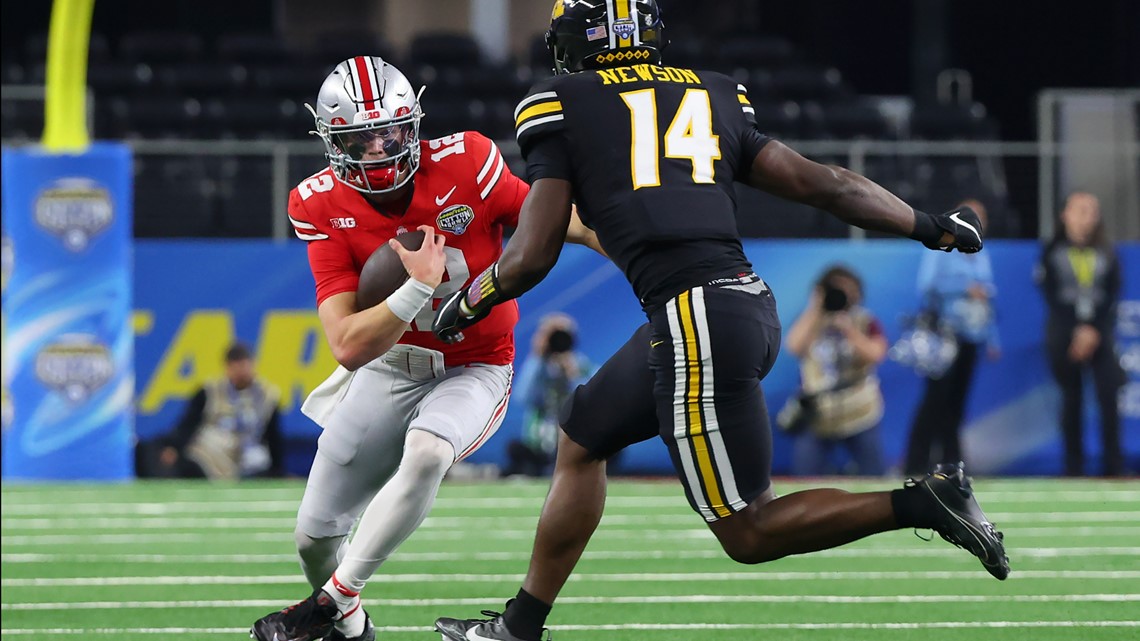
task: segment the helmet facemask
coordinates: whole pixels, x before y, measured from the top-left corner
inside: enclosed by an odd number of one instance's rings
[[[317,134],[325,144],[327,158],[335,176],[343,183],[363,193],[376,194],[392,192],[406,185],[418,169],[420,162],[419,130],[422,113],[417,100],[415,108],[412,112],[393,118],[381,118],[357,124],[329,125],[314,113]]]

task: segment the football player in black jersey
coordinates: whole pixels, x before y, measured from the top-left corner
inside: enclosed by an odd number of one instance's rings
[[[462,330],[481,319],[493,305],[521,295],[539,282],[557,261],[570,218],[571,202],[630,281],[649,320],[566,405],[552,485],[541,516],[529,570],[522,589],[503,614],[486,621],[442,618],[435,624],[446,639],[525,641],[539,638],[547,614],[601,518],[605,496],[605,460],[623,447],[658,436],[665,442],[690,504],[704,518],[728,555],[740,563],[757,563],[838,546],[875,533],[907,527],[929,528],[976,555],[991,574],[1003,580],[1010,570],[1000,535],[983,515],[960,465],[946,464],[892,492],[850,493],[836,489],[814,489],[777,497],[770,483],[771,439],[769,420],[759,382],[771,368],[780,345],[780,325],[772,292],[752,270],[735,227],[734,181],[828,211],[849,224],[917,239],[933,250],[976,252],[982,248],[978,216],[968,207],[935,216],[917,211],[877,184],[843,168],[818,164],[758,132],[745,88],[722,74],[661,66],[664,30],[656,0],[557,0],[547,38],[558,75],[536,85],[516,109],[516,131],[532,185],[516,231],[498,262],[440,306],[432,329],[445,341],[462,340]]]

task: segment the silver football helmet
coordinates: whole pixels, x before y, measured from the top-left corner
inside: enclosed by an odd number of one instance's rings
[[[319,91],[315,109],[307,104],[316,121],[316,133],[324,142],[329,163],[337,179],[356,190],[371,194],[391,192],[407,184],[420,166],[419,130],[422,113],[418,95],[402,72],[379,57],[371,56],[358,56],[339,63],[323,83]]]

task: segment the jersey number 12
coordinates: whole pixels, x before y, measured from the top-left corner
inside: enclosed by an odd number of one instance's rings
[[[693,183],[715,183],[715,161],[721,158],[718,136],[713,133],[711,101],[708,92],[703,89],[688,88],[664,136],[664,158],[691,160]],[[654,88],[620,93],[621,97],[631,112],[631,175],[634,189],[660,186],[660,154],[656,93]]]

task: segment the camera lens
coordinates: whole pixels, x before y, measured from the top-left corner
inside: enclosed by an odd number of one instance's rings
[[[556,330],[550,333],[547,345],[549,353],[561,353],[569,351],[573,348],[574,338],[572,334],[564,330]]]
[[[845,291],[829,284],[824,284],[824,293],[823,306],[826,311],[833,312],[841,311],[847,308],[848,304],[848,297]]]

